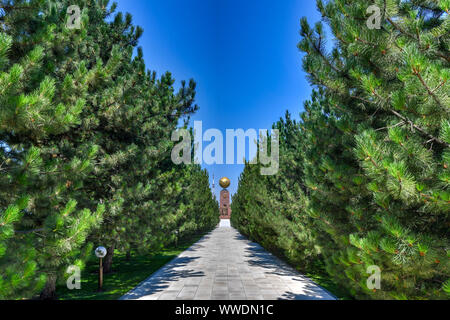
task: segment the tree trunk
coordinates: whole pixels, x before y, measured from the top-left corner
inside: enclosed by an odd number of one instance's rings
[[[54,275],[49,275],[46,282],[45,286],[40,295],[40,300],[56,300],[56,276]]]
[[[112,263],[115,246],[116,245],[113,245],[107,248],[107,254],[103,260],[103,272],[104,274],[111,273],[112,271]]]
[[[130,261],[131,259],[131,250],[130,250],[126,252],[126,261]]]

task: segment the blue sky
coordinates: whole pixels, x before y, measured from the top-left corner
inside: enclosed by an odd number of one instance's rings
[[[296,118],[303,109],[303,101],[309,98],[311,89],[301,68],[301,55],[296,46],[300,40],[299,31],[299,21],[302,16],[306,16],[311,24],[321,19],[313,0],[177,0],[118,0],[118,10],[133,14],[133,23],[143,27],[144,32],[139,45],[143,47],[145,60],[148,68],[157,71],[159,75],[167,71],[172,73],[178,84],[180,80],[194,78],[197,83],[197,97],[196,101],[200,108],[199,112],[192,117],[192,126],[194,120],[202,120],[204,132],[210,128],[216,128],[222,131],[224,138],[226,129],[269,129],[288,109]],[[216,195],[220,192],[217,181],[223,176],[230,177],[231,183],[230,190],[232,194],[237,190],[238,178],[243,169],[243,165],[224,165],[203,165],[209,171],[211,181],[213,174],[216,178]]]

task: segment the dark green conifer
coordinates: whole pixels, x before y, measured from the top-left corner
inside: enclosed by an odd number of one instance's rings
[[[302,192],[298,192],[297,217],[301,218],[301,228],[307,228],[313,236],[312,242],[325,262],[327,271],[336,282],[358,298],[391,299],[434,299],[445,298],[449,291],[448,280],[450,276],[448,227],[449,223],[449,107],[449,22],[447,1],[374,1],[382,13],[379,29],[368,28],[367,1],[317,1],[323,20],[332,32],[334,43],[331,53],[327,51],[325,28],[321,22],[310,28],[305,18],[301,22],[301,41],[298,48],[305,53],[303,66],[311,83],[317,90],[305,105],[297,144],[289,149],[297,151],[300,171],[289,179],[301,181]],[[245,208],[240,200],[250,190],[256,191],[266,178],[254,176],[250,179],[244,171],[239,190],[233,202],[235,219],[243,221],[255,208]],[[271,233],[265,233],[268,219],[274,213],[266,200],[267,211],[259,210],[259,220],[253,219],[254,224],[251,233],[263,235],[262,243],[273,242]],[[381,290],[371,289],[367,284],[369,266],[378,266],[381,270]],[[290,158],[289,152],[281,148],[280,156]],[[284,180],[286,173],[280,171],[279,181]],[[273,233],[282,234],[278,226]],[[311,219],[302,219],[305,212]]]

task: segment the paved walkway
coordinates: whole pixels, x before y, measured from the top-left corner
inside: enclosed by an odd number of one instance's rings
[[[217,228],[165,266],[155,273],[136,288],[120,299],[151,300],[276,300],[280,299],[289,300],[314,300],[318,299],[335,300],[332,295],[266,251],[259,245],[246,239],[230,226],[228,220],[223,220]]]

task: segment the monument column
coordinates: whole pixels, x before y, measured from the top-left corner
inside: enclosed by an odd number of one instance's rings
[[[220,179],[219,183],[220,185],[223,189],[220,193],[220,218],[223,219],[230,219],[231,217],[230,196],[229,191],[225,188],[228,188],[230,184],[230,180],[228,178],[224,177],[224,178]]]

